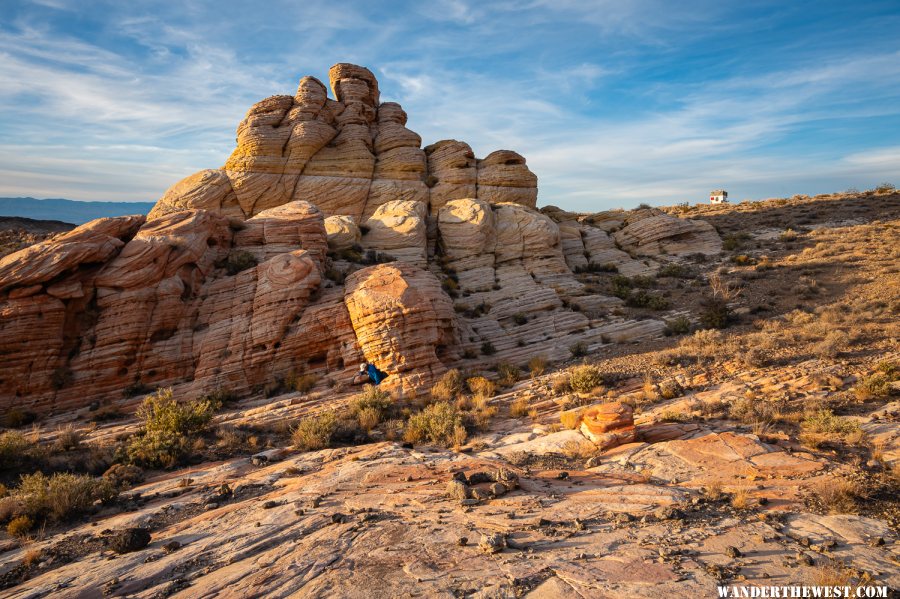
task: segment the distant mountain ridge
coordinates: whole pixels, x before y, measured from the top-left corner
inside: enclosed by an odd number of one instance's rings
[[[146,214],[153,206],[154,202],[123,202],[79,201],[63,199],[38,199],[29,197],[19,198],[0,198],[0,216],[21,217],[39,220],[53,220],[79,225],[98,218],[138,214]]]

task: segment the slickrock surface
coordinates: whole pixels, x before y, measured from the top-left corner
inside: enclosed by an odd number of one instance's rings
[[[334,99],[315,77],[303,77],[294,96],[273,96],[254,105],[237,128],[237,146],[222,169],[199,171],[170,187],[148,215],[96,220],[58,237],[10,255],[0,260],[0,356],[0,407],[45,414],[104,403],[161,386],[175,386],[178,392],[201,393],[223,388],[238,394],[262,392],[271,382],[309,373],[325,383],[348,380],[356,364],[368,358],[389,374],[390,385],[405,393],[422,392],[451,365],[481,363],[485,360],[523,362],[536,354],[560,361],[579,343],[587,349],[660,336],[666,315],[633,319],[616,312],[623,301],[581,281],[573,270],[598,266],[627,275],[653,273],[666,258],[646,256],[718,252],[717,235],[709,225],[649,211],[619,216],[614,228],[603,215],[593,219],[556,210],[536,211],[537,180],[520,154],[502,149],[478,160],[465,142],[446,140],[421,148],[421,138],[406,127],[407,116],[398,103],[380,103],[378,83],[370,70],[341,62],[328,72]]]

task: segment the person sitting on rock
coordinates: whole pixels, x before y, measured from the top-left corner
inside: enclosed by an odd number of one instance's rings
[[[384,372],[378,369],[374,364],[368,362],[359,364],[359,370],[352,380],[353,384],[366,384],[379,385],[388,375]]]

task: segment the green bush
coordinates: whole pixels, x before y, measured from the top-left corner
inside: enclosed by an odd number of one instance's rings
[[[806,431],[816,433],[825,433],[841,435],[845,435],[859,430],[859,423],[853,420],[836,416],[831,409],[821,409],[807,414],[802,423],[802,428]]]
[[[691,328],[691,324],[690,319],[685,316],[679,316],[674,319],[666,321],[666,327],[664,333],[668,336],[677,335],[681,335],[689,333]]]
[[[588,350],[587,346],[583,341],[579,341],[569,347],[569,350],[573,357],[582,357],[586,355]]]
[[[729,325],[731,318],[731,312],[726,301],[719,298],[707,298],[703,303],[704,307],[700,314],[700,322],[706,328],[721,329],[725,328]]]
[[[360,426],[366,430],[370,430],[388,417],[393,406],[393,403],[389,393],[372,385],[366,385],[363,392],[352,400],[350,407],[350,411],[353,417],[358,420]]]
[[[48,477],[40,471],[29,475],[23,475],[19,486],[13,495],[20,504],[23,514],[33,519],[48,519],[55,522],[68,521],[89,511],[97,500],[107,502],[115,498],[117,493],[113,485],[107,480],[86,475],[67,473],[55,473]]]
[[[138,411],[137,416],[144,421],[143,432],[132,437],[126,449],[129,460],[142,466],[170,468],[178,464],[186,455],[194,436],[201,432],[213,417],[215,409],[219,407],[208,397],[185,403],[179,403],[173,398],[172,389],[159,389],[156,394],[147,396]]]
[[[454,444],[465,440],[465,431],[460,414],[449,402],[438,402],[428,406],[423,410],[410,416],[404,434],[404,439],[411,443],[428,442],[449,447]]]
[[[489,341],[484,341],[481,346],[481,354],[487,356],[492,355],[496,353],[496,349],[493,344]]]
[[[338,420],[334,412],[325,412],[318,415],[307,417],[300,420],[292,432],[292,441],[295,447],[303,451],[310,451],[322,449],[329,446],[338,427]]]
[[[594,389],[603,385],[604,381],[604,377],[602,371],[596,366],[589,364],[581,364],[573,367],[569,369],[569,385],[573,391],[583,393],[589,393]]]

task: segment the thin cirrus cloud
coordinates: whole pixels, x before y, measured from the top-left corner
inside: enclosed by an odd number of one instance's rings
[[[221,166],[234,144],[234,128],[252,102],[275,93],[291,93],[301,74],[325,78],[328,65],[341,61],[364,63],[380,77],[383,99],[401,102],[409,115],[409,126],[429,143],[446,138],[465,139],[480,156],[501,147],[520,151],[540,178],[540,202],[577,210],[701,200],[712,187],[726,187],[734,198],[754,198],[868,187],[896,177],[900,158],[900,41],[892,35],[900,21],[892,2],[762,4],[747,8],[696,0],[674,10],[662,0],[573,0],[400,2],[389,12],[374,3],[274,2],[257,9],[235,1],[189,0],[176,6],[163,2],[81,4],[64,0],[16,1],[0,27],[0,194],[97,200],[154,200],[172,183],[198,169]]]

